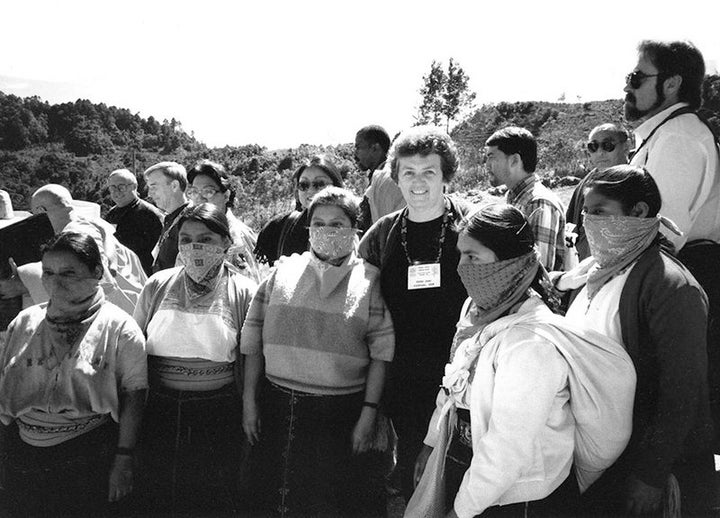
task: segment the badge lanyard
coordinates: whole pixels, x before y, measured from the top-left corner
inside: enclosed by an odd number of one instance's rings
[[[435,288],[441,286],[440,264],[449,216],[449,208],[446,206],[444,211],[440,234],[438,242],[438,253],[434,262],[425,264],[419,264],[419,261],[413,261],[410,256],[407,243],[407,212],[406,210],[401,218],[401,242],[408,264],[408,290]]]

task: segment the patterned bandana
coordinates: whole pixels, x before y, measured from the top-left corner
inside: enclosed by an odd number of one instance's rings
[[[47,311],[48,315],[54,318],[81,319],[93,302],[100,290],[100,281],[96,278],[81,278],[58,275],[50,275],[43,273],[41,277],[42,284],[49,297],[49,303]]]
[[[474,304],[470,305],[468,313],[459,320],[451,348],[451,361],[459,345],[466,339],[478,333],[488,324],[502,316],[524,298],[541,267],[537,255],[534,251],[527,254],[507,260],[486,264],[468,264],[458,265],[458,273]]]
[[[355,248],[357,240],[357,229],[351,228],[315,227],[309,227],[309,241],[312,249],[318,256],[322,256],[326,260],[333,260],[345,257],[351,253]]]
[[[189,243],[178,245],[178,251],[180,263],[184,265],[184,270],[186,274],[190,279],[199,284],[205,284],[207,281],[215,278],[226,256],[226,249],[220,246],[203,243]]]
[[[88,296],[78,294],[78,298],[70,301],[57,297],[53,298],[53,293],[47,305],[45,321],[51,337],[50,352],[46,367],[52,369],[60,363],[84,335],[105,301],[103,290],[99,286],[96,278],[93,284],[90,279],[86,279],[85,288],[90,289],[94,285],[94,291]]]
[[[644,218],[625,216],[608,216],[586,215],[584,219],[584,226],[591,253],[597,264],[589,271],[587,283],[589,300],[593,298],[603,285],[638,258],[641,254],[657,237],[661,223],[675,233],[679,233],[677,227],[669,220],[661,216]]]
[[[522,256],[486,264],[464,264],[458,265],[457,271],[472,300],[481,310],[490,311],[500,306],[504,307],[507,303],[523,294],[528,288],[536,274],[539,265],[535,251]]]

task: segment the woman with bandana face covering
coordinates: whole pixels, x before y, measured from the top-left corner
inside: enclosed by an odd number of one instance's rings
[[[381,455],[369,451],[381,447],[376,438],[377,413],[387,364],[394,355],[394,335],[390,315],[380,294],[379,271],[356,255],[359,202],[348,190],[328,186],[314,197],[308,209],[310,251],[280,259],[274,270],[258,289],[242,331],[241,350],[245,358],[245,382],[243,424],[248,439],[254,446],[253,479],[258,513],[263,516],[385,516],[384,479],[375,476]]]
[[[0,502],[0,514],[14,516],[103,516],[112,510],[107,504],[123,499],[137,487],[133,458],[147,384],[147,368],[144,336],[128,314],[105,299],[100,285],[103,269],[100,250],[91,236],[73,232],[62,232],[45,246],[42,256],[42,283],[49,296],[48,303],[33,306],[20,313],[10,325],[6,339],[0,348],[0,439],[1,486],[6,490]]]
[[[230,230],[224,212],[212,204],[204,203],[187,209],[179,218],[179,267],[158,272],[151,277],[142,292],[134,316],[147,337],[150,395],[146,409],[142,439],[149,487],[147,503],[154,512],[171,514],[175,512],[204,513],[237,512],[243,505],[239,494],[241,469],[244,465],[241,396],[242,376],[239,351],[239,334],[256,285],[225,260],[231,244]]]
[[[487,205],[459,224],[458,249],[461,255],[457,270],[470,297],[464,307],[422,451],[417,460],[415,472],[416,490],[406,509],[406,516],[577,516],[578,496],[621,452],[629,436],[635,377],[631,361],[619,344],[599,334],[574,327],[549,309],[556,305],[549,281],[535,251],[533,234],[521,212],[509,205]]]
[[[556,279],[558,288],[568,290],[584,285],[568,309],[567,318],[600,332],[622,343],[632,358],[637,370],[638,379],[631,440],[622,457],[584,497],[588,512],[617,516],[646,514],[659,515],[672,499],[681,504],[682,516],[709,516],[714,492],[713,458],[710,443],[712,432],[708,401],[706,334],[707,318],[707,298],[687,269],[663,248],[669,242],[658,232],[662,226],[677,234],[675,225],[660,215],[661,197],[656,183],[646,170],[632,166],[617,166],[595,174],[585,187],[584,224],[592,256],[577,268]]]

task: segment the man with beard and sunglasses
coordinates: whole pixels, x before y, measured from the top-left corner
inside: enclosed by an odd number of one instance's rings
[[[641,122],[634,131],[636,147],[629,164],[646,168],[658,185],[663,200],[662,213],[675,222],[683,235],[665,234],[675,247],[679,258],[698,281],[708,295],[709,303],[707,338],[708,367],[708,380],[711,410],[716,430],[714,450],[720,452],[720,442],[717,432],[720,422],[720,277],[716,274],[720,260],[720,171],[717,137],[697,112],[702,103],[702,88],[705,71],[703,56],[693,44],[687,41],[675,41],[669,42],[646,40],[638,45],[638,62],[634,69],[626,78],[624,111],[627,120]]]
[[[718,169],[718,155],[714,137],[710,129],[696,114],[702,102],[702,86],[705,70],[702,54],[692,43],[684,41],[667,42],[646,40],[638,45],[638,62],[634,69],[626,78],[624,112],[627,120],[641,122],[634,131],[636,144],[630,163],[648,170],[657,183],[664,201],[663,212],[678,225],[684,235],[666,235],[679,251],[696,241],[707,240],[720,243],[720,177]]]

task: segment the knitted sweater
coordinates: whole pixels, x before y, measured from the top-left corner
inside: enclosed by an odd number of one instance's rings
[[[260,286],[252,302],[241,333],[241,353],[248,355],[264,353],[266,377],[272,382],[285,387],[305,392],[328,395],[350,394],[364,390],[368,365],[371,359],[391,362],[394,351],[394,334],[391,318],[380,293],[379,270],[352,254],[341,266],[333,266],[318,260],[310,251],[300,255],[294,254],[277,262],[276,268]]]

